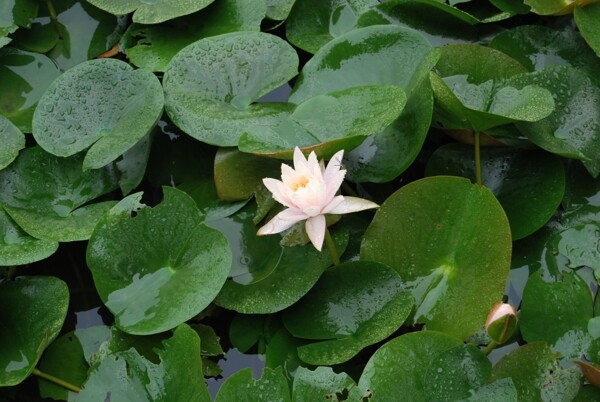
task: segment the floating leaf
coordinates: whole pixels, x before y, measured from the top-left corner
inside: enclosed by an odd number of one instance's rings
[[[215,0],[156,0],[152,1],[142,0],[87,0],[93,5],[115,15],[121,15],[133,12],[133,22],[147,24],[157,24],[181,16],[190,14],[202,9],[210,4]]]
[[[53,82],[41,99],[34,115],[33,134],[39,145],[49,152],[58,156],[69,156],[89,148],[84,159],[84,169],[97,169],[108,164],[131,148],[147,134],[156,123],[162,112],[163,104],[162,89],[158,80],[153,74],[145,70],[135,70],[129,65],[116,59],[99,59],[79,64],[66,72]]]
[[[325,400],[335,400],[334,397],[340,398],[340,396],[345,394],[350,389],[356,386],[355,382],[345,372],[336,373],[329,367],[317,367],[314,371],[303,367],[299,367],[295,373],[293,383],[292,402],[309,402]]]
[[[290,394],[287,381],[282,373],[281,369],[272,370],[265,367],[261,378],[257,380],[252,378],[252,369],[248,368],[239,371],[228,378],[222,385],[216,397],[215,402],[236,402],[242,400],[250,402],[274,401],[291,402]]]
[[[152,137],[152,132],[143,137],[140,141],[122,155],[122,158],[115,164],[120,173],[119,185],[123,194],[126,195],[139,185],[144,176],[150,153],[153,136]]]
[[[465,339],[483,326],[488,313],[495,302],[501,299],[510,268],[511,243],[510,230],[506,216],[502,208],[491,192],[485,187],[472,184],[467,179],[440,176],[415,181],[403,187],[388,198],[378,210],[365,234],[361,249],[361,259],[381,262],[394,268],[400,275],[406,289],[411,290],[416,301],[415,323],[425,323],[428,329],[446,332],[461,339]]]
[[[88,239],[96,223],[103,213],[112,207],[116,202],[108,201],[90,204],[92,200],[115,189],[118,183],[113,167],[90,171],[81,171],[83,155],[77,155],[67,158],[59,158],[45,152],[38,146],[22,150],[16,161],[0,172],[0,186],[4,191],[0,192],[0,202],[13,220],[31,236],[41,239],[64,242]]]
[[[2,147],[0,149],[0,170],[4,169],[7,166],[17,157],[19,151],[25,147],[25,137],[19,129],[6,118],[0,115],[0,143],[2,143]]]
[[[594,270],[596,277],[600,277],[600,224],[597,222],[574,226],[562,231],[554,236],[550,241],[553,246],[553,248],[568,259],[568,266],[571,268],[578,268],[584,266],[588,266]]]
[[[298,355],[304,362],[315,365],[331,365],[345,362],[366,347],[387,338],[401,326],[409,315],[414,304],[412,296],[407,292],[401,292],[402,283],[399,276],[393,269],[382,264],[370,262],[356,261],[342,264],[325,272],[314,287],[297,303],[286,311],[283,316],[284,322],[288,330],[296,337],[323,341],[298,347]]]
[[[593,49],[596,54],[600,57],[600,29],[597,23],[600,18],[600,4],[589,4],[584,7],[580,6],[575,7],[573,15],[578,28],[588,45]]]
[[[231,254],[225,238],[219,232],[204,225],[194,201],[184,193],[175,189],[163,187],[164,199],[159,205],[150,208],[140,203],[141,193],[133,194],[125,198],[105,215],[98,223],[88,245],[87,262],[94,277],[95,286],[102,300],[115,316],[117,326],[126,332],[133,334],[150,334],[162,332],[173,328],[194,316],[211,303],[223,285],[231,265]]]
[[[200,40],[186,47],[171,60],[163,78],[166,100],[166,110],[173,122],[185,132],[198,140],[220,146],[236,146],[241,135],[253,126],[270,126],[293,109],[293,105],[285,103],[251,103],[283,84],[297,74],[298,58],[293,48],[280,38],[265,33],[245,32],[225,34]]]
[[[66,316],[69,302],[69,293],[67,285],[59,279],[51,276],[30,276],[17,278],[13,281],[7,280],[0,283],[0,303],[3,309],[0,324],[5,330],[0,331],[0,378],[0,386],[11,386],[21,383],[34,369],[43,351],[59,334]]]
[[[514,402],[518,402],[518,395],[514,384],[511,378],[504,378],[483,386],[472,392],[472,395],[463,401],[474,402],[486,402],[491,401]]]
[[[266,0],[267,9],[266,12],[266,17],[271,19],[280,21],[285,20],[288,16],[296,0]]]
[[[33,18],[35,18],[38,11],[39,3],[34,0],[7,0],[2,3],[0,11],[0,48],[8,43],[12,40],[6,36],[14,32],[20,26],[25,27],[29,27]]]

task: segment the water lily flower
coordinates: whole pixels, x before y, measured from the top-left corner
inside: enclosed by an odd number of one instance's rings
[[[488,334],[493,341],[498,344],[504,344],[514,333],[517,326],[518,318],[516,309],[510,304],[500,302],[493,307],[488,316],[485,324],[485,328]]]
[[[307,234],[311,242],[317,250],[321,251],[326,231],[326,214],[344,214],[379,207],[376,203],[356,197],[349,197],[336,194],[342,183],[346,173],[341,164],[344,150],[336,153],[331,159],[326,168],[323,162],[319,163],[315,153],[311,152],[307,159],[297,146],[293,155],[294,168],[283,163],[281,167],[281,181],[271,178],[263,178],[263,183],[272,194],[274,199],[288,208],[278,214],[258,230],[258,235],[263,235],[279,233],[289,228],[298,222],[306,220],[305,226]]]

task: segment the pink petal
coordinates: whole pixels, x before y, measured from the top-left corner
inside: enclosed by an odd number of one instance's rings
[[[340,171],[343,171],[342,178],[345,174],[345,170],[341,170],[344,151],[345,150],[341,150],[334,154],[330,160],[325,171],[324,176],[325,181],[330,181],[333,175],[338,175]]]
[[[343,182],[346,171],[341,169],[339,172],[331,173],[326,181],[327,190],[325,198],[328,201],[332,199],[335,195]]]
[[[275,179],[269,178],[264,178],[263,183],[272,194],[273,198],[278,202],[283,205],[287,207],[294,207],[291,201],[286,194],[284,184],[280,181]]]
[[[344,197],[343,201],[336,206],[330,209],[328,213],[333,214],[343,214],[355,212],[373,208],[378,208],[379,205],[370,201],[361,198],[355,197]]]
[[[295,147],[294,151],[293,160],[294,164],[294,168],[297,172],[300,169],[308,169],[308,161],[307,161],[299,147]]]
[[[322,213],[325,214],[329,214],[332,209],[336,208],[339,204],[343,202],[345,197],[340,195],[335,197],[323,208]]]
[[[305,226],[307,234],[310,240],[314,246],[318,251],[321,251],[325,235],[326,225],[326,220],[324,215],[317,215],[317,216],[309,218],[306,222]]]
[[[289,228],[298,222],[307,219],[308,217],[300,211],[292,208],[289,208],[281,212],[271,219],[268,223],[263,226],[258,230],[257,235],[263,235],[279,233]]]

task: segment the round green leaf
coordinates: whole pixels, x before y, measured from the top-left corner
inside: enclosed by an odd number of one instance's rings
[[[598,56],[600,57],[600,28],[597,23],[600,19],[600,4],[590,4],[583,7],[579,6],[574,8],[574,17],[578,28],[585,40]]]
[[[391,268],[379,263],[359,261],[355,261],[342,264],[325,272],[314,287],[297,303],[284,312],[283,318],[287,329],[296,337],[323,341],[298,347],[298,355],[304,362],[315,365],[330,365],[342,363],[350,359],[364,348],[388,337],[402,325],[410,313],[415,301],[408,292],[401,292],[402,283],[398,274]]]
[[[287,115],[294,105],[283,103],[263,103],[251,104],[257,99],[285,83],[297,74],[298,56],[292,47],[280,38],[265,33],[251,32],[225,34],[200,40],[186,47],[171,60],[163,78],[166,100],[166,111],[175,124],[194,138],[212,144],[223,146],[236,146],[239,138],[249,127],[273,125],[283,115]]]
[[[503,357],[494,367],[492,371],[492,380],[511,378],[517,391],[519,401],[563,401],[572,400],[578,392],[580,387],[580,371],[575,368],[563,369],[559,368],[554,354],[545,342],[534,342],[520,347]]]
[[[90,171],[82,171],[82,163],[83,155],[77,155],[67,158],[60,158],[44,152],[41,148],[36,146],[22,151],[14,163],[0,172],[0,186],[4,191],[0,192],[0,203],[15,222],[31,236],[41,239],[64,242],[88,239],[96,223],[103,213],[114,205],[114,201],[106,201],[93,204],[88,203],[96,198],[117,188],[117,179],[113,167]]]
[[[292,402],[310,402],[326,400],[335,400],[333,398],[339,395],[343,395],[350,389],[355,387],[355,383],[350,376],[343,372],[339,373],[335,373],[330,367],[318,367],[313,371],[303,367],[299,367],[295,373],[293,383]]]
[[[7,166],[17,157],[19,151],[25,147],[25,137],[21,131],[9,120],[0,114],[0,143],[3,145],[0,148],[0,170],[4,169]]]
[[[290,12],[292,7],[296,0],[266,0],[267,9],[266,12],[266,17],[270,19],[275,20],[281,21],[286,19]]]
[[[59,40],[59,35],[55,24],[43,24],[38,22],[34,22],[29,29],[21,30],[17,31],[14,36],[14,43],[19,49],[40,53],[45,53],[50,51],[56,45]]]
[[[121,40],[121,45],[130,62],[135,65],[154,71],[165,71],[171,59],[184,47],[200,39],[221,34],[238,31],[259,31],[261,22],[265,15],[267,5],[263,2],[240,0],[218,0],[196,14],[174,20],[166,24],[155,25],[131,24]],[[198,19],[202,19],[202,25],[198,25]]]
[[[0,266],[22,265],[45,259],[54,253],[58,247],[58,242],[54,241],[42,240],[37,239],[30,236],[21,229],[8,215],[0,206]]]
[[[310,53],[315,53],[325,44],[335,38],[354,29],[360,15],[379,3],[375,0],[296,0],[286,21],[286,36],[292,44]]]
[[[0,104],[0,113],[6,117],[23,132],[32,132],[32,118],[37,104],[46,89],[60,74],[55,64],[47,57],[41,54],[27,52],[12,48],[0,49],[0,93],[2,93],[2,100]]]
[[[150,334],[162,332],[175,327],[194,316],[211,303],[223,285],[231,265],[231,253],[226,240],[219,232],[204,225],[194,201],[184,193],[173,188],[163,187],[164,199],[158,206],[150,208],[140,203],[141,193],[131,194],[113,208],[98,222],[88,245],[87,262],[93,275],[96,288],[102,300],[115,317],[117,326],[126,332],[134,334]]]
[[[145,0],[87,0],[93,5],[115,15],[121,15],[130,13],[135,11],[133,18],[133,22],[147,24],[157,24],[181,16],[193,13],[204,8],[215,0],[155,0],[151,1]]]
[[[10,386],[18,384],[28,377],[35,367],[44,349],[56,338],[60,331],[66,316],[69,302],[69,293],[67,285],[58,278],[47,276],[41,277],[29,276],[17,278],[13,281],[7,280],[0,284],[0,304],[3,310],[0,320],[0,324],[3,329],[0,333],[0,386]]]
[[[215,402],[236,402],[240,401],[255,402],[272,401],[291,402],[290,393],[287,381],[280,368],[275,370],[265,368],[261,378],[257,380],[252,378],[252,369],[248,368],[239,371],[228,378],[222,385],[216,397]]]
[[[5,37],[5,36],[14,32],[20,26],[25,27],[29,27],[33,18],[35,18],[38,11],[39,3],[34,0],[5,0],[0,5],[0,47],[1,47],[9,43],[12,39]]]
[[[365,234],[361,248],[361,259],[381,262],[394,268],[400,275],[406,289],[411,290],[416,301],[415,323],[425,323],[428,329],[443,331],[464,340],[483,326],[487,315],[494,303],[502,298],[510,267],[511,243],[510,228],[504,211],[492,193],[485,187],[472,184],[467,179],[438,176],[415,181],[401,188],[386,200],[377,212]]]
[[[474,402],[487,402],[491,401],[514,402],[518,402],[518,395],[514,384],[511,378],[504,378],[483,386],[472,392],[472,395],[463,401]]]
[[[553,155],[539,151],[484,147],[481,151],[481,165],[482,181],[494,194],[504,209],[511,225],[512,239],[516,240],[530,235],[550,220],[562,200],[565,189],[565,174],[561,159]],[[437,149],[427,162],[426,175],[452,175],[465,177],[475,180],[475,172],[473,147],[460,144],[448,144]]]
[[[584,73],[566,66],[549,66],[542,70],[531,73],[517,75],[507,80],[507,85],[520,89],[529,85],[537,85],[542,86],[551,92],[556,106],[555,111],[549,116],[537,122],[516,124],[520,131],[538,146],[551,152],[567,157],[581,159],[590,173],[595,177],[600,173],[600,87],[595,86]]]
[[[593,269],[596,275],[600,277],[600,222],[595,222],[571,227],[557,234],[550,240],[553,248],[568,259],[568,266],[571,268],[578,268],[583,266],[587,266]]]
[[[428,401],[426,388],[432,387],[426,374],[430,363],[440,352],[462,345],[461,341],[448,335],[433,331],[421,331],[403,335],[388,342],[379,348],[371,357],[365,367],[358,384],[360,388],[370,390],[374,401],[383,400],[396,401],[400,395],[406,400],[418,402],[423,401]]]
[[[99,59],[79,64],[66,72],[54,81],[42,97],[34,114],[33,127],[33,134],[39,145],[49,152],[58,156],[69,156],[89,148],[84,160],[84,169],[97,169],[108,164],[131,148],[147,134],[156,123],[162,113],[163,103],[162,89],[158,80],[153,74],[145,70],[135,70],[128,64],[115,59]]]
[[[478,388],[484,384],[491,374],[492,365],[486,356],[478,349],[470,344],[466,344],[442,351],[436,355],[429,363],[425,376],[426,382],[431,385],[425,388],[425,393],[428,401],[459,401],[467,398],[471,395],[470,391]]]

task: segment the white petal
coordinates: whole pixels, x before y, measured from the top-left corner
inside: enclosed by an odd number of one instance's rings
[[[326,220],[324,215],[317,215],[317,216],[309,218],[306,222],[305,226],[307,234],[310,240],[314,246],[318,251],[321,251],[325,235],[326,225]]]
[[[288,208],[278,214],[274,217],[266,224],[258,230],[257,235],[263,235],[279,233],[289,228],[298,222],[307,219],[308,217],[300,211],[292,208]]]
[[[325,214],[331,213],[330,211],[337,207],[338,205],[344,201],[345,197],[340,195],[335,197],[323,208],[322,213]]]
[[[293,206],[291,201],[286,194],[284,184],[280,181],[275,179],[269,178],[264,178],[263,183],[272,194],[273,198],[278,202],[283,205],[287,207],[291,207]]]
[[[340,187],[343,182],[346,171],[341,169],[340,171],[330,174],[328,178],[325,182],[326,182],[327,190],[325,198],[328,202],[333,199]]]
[[[324,175],[324,179],[327,181],[331,180],[331,176],[339,174],[339,173],[342,166],[342,162],[344,151],[345,150],[341,150],[334,154],[330,160],[325,171]],[[342,178],[345,174],[345,170],[340,171],[343,171]]]
[[[343,201],[333,208],[329,210],[329,214],[343,214],[355,212],[373,208],[378,208],[379,205],[370,201],[361,198],[355,197],[344,197]]]
[[[308,161],[307,161],[299,147],[295,147],[293,156],[294,168],[297,171],[301,169],[308,169]]]

